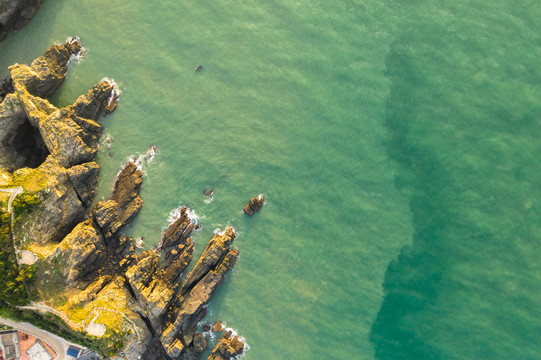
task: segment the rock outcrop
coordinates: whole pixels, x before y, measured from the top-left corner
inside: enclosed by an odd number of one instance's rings
[[[245,345],[243,341],[239,339],[239,337],[231,331],[227,331],[222,337],[216,345],[211,354],[206,360],[228,360],[235,359],[243,353],[245,349]]]
[[[190,234],[199,226],[193,222],[186,207],[179,209],[177,217],[163,233],[160,243],[155,249],[137,253],[134,239],[121,232],[137,215],[144,203],[139,194],[143,182],[142,163],[155,155],[157,150],[154,146],[140,159],[126,163],[118,173],[111,195],[107,200],[100,201],[91,209],[98,181],[99,166],[93,161],[103,128],[97,122],[99,115],[109,113],[117,106],[118,94],[110,81],[101,81],[71,105],[59,110],[46,99],[64,79],[71,56],[79,52],[81,47],[76,39],[71,39],[63,45],[54,45],[29,66],[17,64],[11,67],[11,78],[2,84],[0,108],[0,173],[4,186],[22,186],[24,191],[37,194],[42,202],[16,222],[13,231],[21,244],[40,251],[35,282],[43,299],[65,299],[55,310],[82,318],[105,329],[108,337],[121,336],[128,345],[123,349],[126,353],[143,355],[142,359],[177,360],[197,360],[208,345],[205,336],[197,331],[198,323],[206,316],[208,303],[234,265],[239,253],[230,247],[237,234],[231,226],[211,239],[196,264],[182,282],[182,276],[192,259],[194,244]],[[231,337],[217,354],[232,354],[239,348],[238,341]],[[67,319],[68,325],[77,330],[88,329],[88,324],[76,324]]]
[[[237,235],[232,227],[228,227],[224,233],[215,235],[210,241],[194,268],[188,275],[171,307],[167,323],[160,337],[160,341],[169,357],[176,359],[193,359],[199,356],[193,343],[196,332],[197,323],[203,318],[206,313],[205,307],[208,303],[213,293],[219,288],[227,273],[233,266],[238,256],[238,250],[228,248]]]
[[[250,199],[249,204],[245,205],[243,209],[244,213],[250,216],[259,211],[263,205],[265,200],[262,195],[258,195],[257,197]]]
[[[17,234],[28,239],[38,239],[42,243],[61,240],[65,236],[83,219],[94,197],[98,178],[99,168],[93,160],[98,148],[98,141],[103,128],[96,121],[101,111],[102,113],[116,93],[113,82],[102,81],[96,85],[86,94],[79,97],[73,105],[59,109],[46,100],[64,80],[71,57],[79,53],[82,47],[76,38],[72,38],[62,45],[54,45],[29,65],[16,64],[10,67],[11,77],[2,84],[6,94],[0,105],[0,166],[3,171],[14,172],[13,181],[23,186],[25,190],[37,193],[42,201],[31,217],[41,220],[22,219],[25,225],[18,229]]]
[[[0,42],[5,39],[9,31],[18,31],[25,25],[26,25],[35,14],[39,8],[43,1],[44,0],[0,0]]]

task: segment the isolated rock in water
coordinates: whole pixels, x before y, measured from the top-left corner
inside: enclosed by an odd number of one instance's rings
[[[41,56],[36,59],[29,65],[15,64],[9,67],[14,88],[19,93],[23,88],[32,95],[43,98],[47,98],[53,94],[60,84],[64,81],[67,70],[70,57],[79,53],[82,48],[80,44],[76,38],[72,38],[62,45],[53,45]]]
[[[224,330],[225,328],[223,324],[219,321],[216,321],[214,325],[212,327],[212,331],[215,332],[220,332]]]
[[[262,195],[258,195],[257,197],[251,199],[247,205],[243,208],[244,213],[245,213],[250,216],[259,211],[263,205],[265,200],[264,199]]]
[[[227,331],[222,337],[216,345],[211,354],[206,360],[229,360],[237,357],[243,353],[245,348],[245,344],[241,341],[237,335],[234,335],[232,331]]]
[[[0,0],[0,41],[4,40],[10,30],[17,31],[23,28],[35,14],[44,0]]]

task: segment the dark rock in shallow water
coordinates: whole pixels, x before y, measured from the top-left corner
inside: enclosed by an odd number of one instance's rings
[[[243,353],[245,349],[245,344],[241,341],[237,335],[234,335],[232,331],[227,331],[222,337],[217,344],[210,355],[206,360],[229,360],[235,358]]]
[[[250,216],[259,211],[263,205],[265,200],[264,199],[262,195],[258,195],[257,197],[251,199],[247,205],[243,208],[244,213]]]

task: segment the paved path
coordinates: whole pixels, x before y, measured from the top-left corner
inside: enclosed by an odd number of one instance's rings
[[[18,322],[0,317],[0,323],[7,325],[15,329],[26,333],[43,340],[50,345],[57,354],[56,360],[67,360],[72,358],[65,355],[68,348],[71,344],[65,340],[57,336],[46,331],[40,329],[28,323]],[[75,346],[83,348],[79,345],[74,345]]]

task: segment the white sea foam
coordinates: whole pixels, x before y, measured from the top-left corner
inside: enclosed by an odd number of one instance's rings
[[[110,106],[112,102],[120,96],[121,92],[120,88],[114,79],[106,77],[105,77],[100,80],[107,82],[113,89],[111,93],[111,94],[107,100],[107,105]]]
[[[81,46],[81,48],[79,52],[71,55],[68,61],[67,66],[70,67],[73,63],[78,64],[83,61],[85,57],[87,52],[86,48]],[[73,37],[68,37],[65,42],[66,43],[78,42],[80,45],[80,38],[77,36],[71,36]]]
[[[239,341],[241,341],[244,345],[244,349],[242,353],[238,356],[237,356],[232,359],[239,359],[243,357],[250,348],[244,337],[239,336]],[[228,328],[226,327],[225,331],[231,331],[231,336],[238,336],[238,335],[237,331],[232,328]]]
[[[156,146],[151,146],[148,151],[144,154],[140,154],[137,156],[131,156],[126,160],[124,164],[125,164],[129,162],[133,162],[137,167],[137,169],[143,171],[146,164],[148,164],[152,163],[159,151]],[[121,170],[117,173],[117,177],[119,175]]]
[[[213,230],[213,232],[215,235],[219,235],[221,236],[225,234],[225,229],[223,230],[219,229],[221,228],[217,228]]]
[[[203,336],[204,334],[205,338],[209,338],[214,341],[216,337],[216,335],[212,330],[211,328],[211,330],[203,332]]]
[[[139,237],[135,239],[135,246],[138,248],[144,248],[145,242],[144,243],[144,239],[143,237]]]
[[[214,200],[214,195],[210,195],[212,196],[207,197],[204,201],[205,204],[209,204],[210,203]]]
[[[194,226],[198,224],[201,217],[191,208],[181,203],[177,208],[173,210],[169,213],[168,222],[168,226],[169,226],[177,220],[181,215],[182,209],[186,207],[186,212],[188,217]]]

